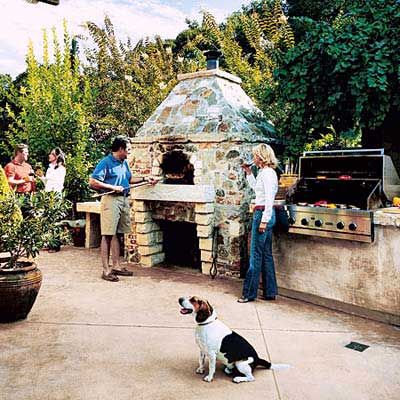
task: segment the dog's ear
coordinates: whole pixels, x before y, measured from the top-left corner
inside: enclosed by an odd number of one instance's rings
[[[210,305],[208,301],[198,300],[198,306],[199,306],[198,310],[196,314],[196,322],[201,323],[205,321],[212,315],[213,309],[211,305]]]

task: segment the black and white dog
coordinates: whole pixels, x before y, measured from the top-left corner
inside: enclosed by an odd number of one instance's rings
[[[217,319],[217,315],[207,300],[203,300],[194,296],[192,297],[183,297],[179,298],[179,303],[181,307],[180,314],[189,314],[194,313],[194,318],[197,325],[195,333],[196,342],[200,348],[199,365],[195,373],[202,374],[205,372],[205,359],[208,358],[209,364],[209,372],[203,379],[208,382],[212,382],[215,372],[217,358],[221,362],[226,366],[224,372],[229,375],[234,375],[235,372],[239,372],[238,376],[233,376],[233,382],[237,383],[254,381],[253,371],[257,366],[261,366],[267,369],[271,368],[271,363],[263,359],[259,358],[257,353],[253,347],[241,336],[230,329],[221,321]]]

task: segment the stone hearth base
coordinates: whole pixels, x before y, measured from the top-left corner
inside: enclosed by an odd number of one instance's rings
[[[178,211],[171,217],[167,217],[172,213],[166,213],[165,219],[190,222],[196,224],[197,236],[199,239],[199,246],[201,253],[201,270],[203,274],[208,274],[212,265],[213,257],[212,249],[213,243],[214,215],[215,208],[214,199],[214,190],[212,186],[208,185],[169,185],[159,184],[153,187],[144,187],[134,192],[133,214],[136,237],[137,251],[139,255],[139,262],[144,266],[150,267],[163,262],[165,259],[165,255],[163,251],[163,233],[157,219],[153,218],[156,213],[158,219],[162,213],[159,209],[155,210],[154,205],[155,201],[159,207],[160,202],[168,202],[168,207],[175,207]],[[193,212],[189,213],[179,212],[179,205],[184,211],[193,207]]]

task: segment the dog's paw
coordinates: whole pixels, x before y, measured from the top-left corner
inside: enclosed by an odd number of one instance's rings
[[[204,377],[203,380],[207,382],[211,382],[213,379],[214,378],[208,375]]]
[[[198,374],[203,374],[205,371],[205,369],[201,367],[198,367],[195,372]]]
[[[254,377],[248,378],[250,377],[245,377],[237,376],[232,379],[232,382],[236,383],[247,382],[251,382],[255,380]]]
[[[224,369],[224,373],[228,375],[231,375],[233,372],[233,370],[227,367]]]

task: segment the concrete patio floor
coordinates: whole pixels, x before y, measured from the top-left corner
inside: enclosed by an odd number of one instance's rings
[[[223,399],[353,400],[400,399],[400,332],[398,328],[282,297],[273,302],[260,301],[239,305],[236,300],[241,290],[241,282],[222,278],[211,279],[194,271],[176,268],[140,268],[130,264],[134,277],[123,277],[117,284],[100,280],[99,251],[76,248],[63,248],[60,253],[50,254],[43,252],[40,257],[40,267],[43,273],[43,284],[37,300],[27,320],[11,324],[0,324],[0,400],[56,399],[149,399],[160,400]],[[248,339],[257,350],[260,356],[276,363],[289,364],[290,368],[274,371],[259,369],[255,371],[256,382],[235,384],[223,372],[220,364],[213,383],[206,383],[194,371],[197,366],[198,349],[194,341],[194,327],[192,316],[180,316],[177,298],[187,295],[197,295],[208,299],[225,323]],[[359,342],[370,346],[366,351],[360,352],[343,347],[351,341]]]

